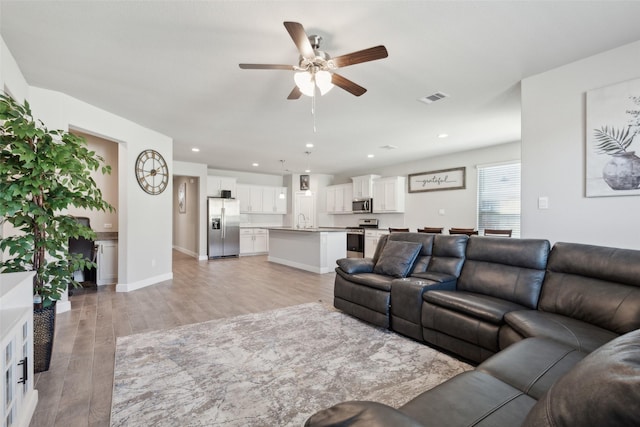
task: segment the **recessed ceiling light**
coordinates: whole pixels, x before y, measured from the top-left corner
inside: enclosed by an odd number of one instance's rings
[[[193,152],[199,152],[200,150],[199,148],[195,148],[195,147],[191,149]]]
[[[368,154],[367,156],[368,158],[372,158],[375,157],[374,154]]]
[[[309,169],[305,169],[305,173],[309,173],[312,171]]]
[[[314,146],[314,144],[312,143],[307,143],[306,146],[308,148],[313,148]]]
[[[253,167],[258,167],[259,165],[259,164],[255,162],[253,163],[252,164]]]
[[[449,135],[446,133],[441,133],[436,136],[439,138],[447,138]]]

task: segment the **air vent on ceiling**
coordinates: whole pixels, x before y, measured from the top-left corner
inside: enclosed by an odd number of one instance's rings
[[[387,145],[381,146],[380,148],[388,150],[393,150],[398,148],[398,147],[394,145],[389,144]]]
[[[430,104],[437,101],[441,100],[441,99],[449,97],[450,96],[442,92],[437,92],[435,93],[424,97],[418,98],[419,101],[424,103],[426,104]]]

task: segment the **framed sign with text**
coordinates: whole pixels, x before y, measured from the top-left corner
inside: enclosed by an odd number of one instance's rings
[[[466,189],[466,167],[455,168],[424,172],[408,175],[408,193],[461,189]]]

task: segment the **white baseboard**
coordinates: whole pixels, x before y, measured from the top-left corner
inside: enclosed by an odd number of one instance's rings
[[[153,277],[148,278],[137,282],[122,284],[124,283],[118,283],[116,286],[116,292],[128,292],[132,291],[152,285],[165,281],[173,279],[173,272]]]
[[[187,249],[177,246],[173,246],[173,249],[177,251],[185,254],[195,258],[199,258],[198,254],[197,253]]]

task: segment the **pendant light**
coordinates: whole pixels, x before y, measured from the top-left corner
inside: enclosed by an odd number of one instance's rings
[[[280,193],[279,195],[279,199],[285,199],[284,188],[281,187]],[[280,160],[281,164],[282,175],[284,178],[285,171],[284,166],[285,160]]]

